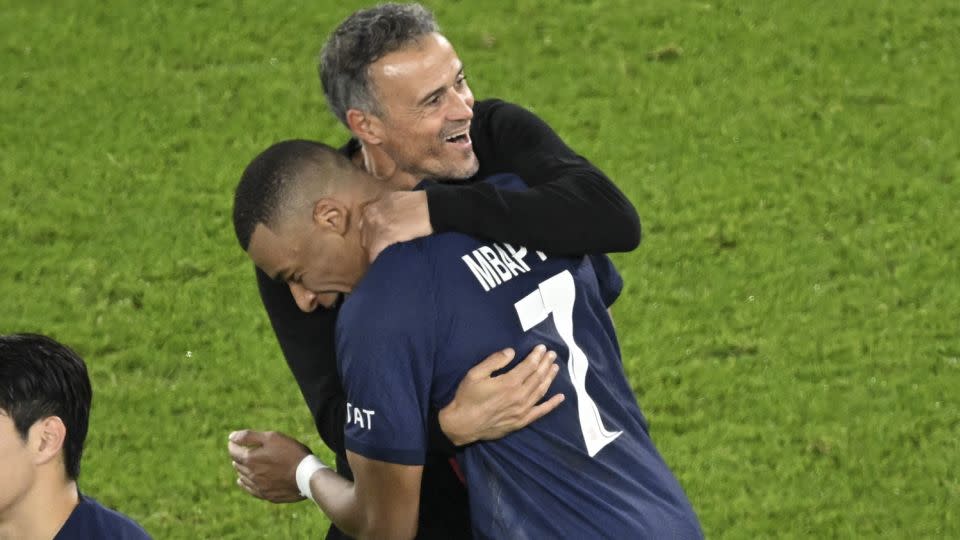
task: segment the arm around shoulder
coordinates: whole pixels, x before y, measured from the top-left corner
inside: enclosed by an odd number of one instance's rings
[[[430,220],[435,231],[454,230],[560,254],[575,254],[629,251],[637,247],[641,237],[640,219],[632,203],[601,170],[568,147],[549,125],[525,108],[498,100],[487,106],[481,118],[476,118],[475,147],[481,163],[481,174],[515,173],[531,188],[524,191],[503,190],[482,182],[465,185],[441,185],[428,190]]]

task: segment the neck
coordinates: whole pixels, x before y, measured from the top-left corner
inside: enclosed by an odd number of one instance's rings
[[[383,181],[394,190],[411,190],[421,181],[416,176],[400,169],[398,165],[380,146],[367,143],[361,140],[360,164],[358,163],[366,172]]]
[[[48,481],[39,474],[37,480],[23,496],[0,514],[0,540],[25,539],[53,539],[79,503],[79,494],[75,481]]]

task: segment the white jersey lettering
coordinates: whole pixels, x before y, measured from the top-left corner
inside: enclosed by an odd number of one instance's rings
[[[506,243],[502,244],[493,243],[489,245],[484,245],[461,257],[463,261],[485,292],[487,292],[519,275],[530,271],[530,266],[524,261],[524,257],[528,254],[528,250],[522,246],[518,248]],[[541,261],[546,260],[546,256],[542,252],[536,251]]]
[[[346,424],[354,424],[364,429],[372,429],[372,416],[375,415],[375,410],[363,409],[354,406],[348,401],[346,411]]]

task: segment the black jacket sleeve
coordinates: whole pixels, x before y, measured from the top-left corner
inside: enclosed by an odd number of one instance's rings
[[[535,115],[519,106],[500,101],[489,101],[477,105],[471,135],[481,168],[475,178],[481,179],[492,174],[510,172],[518,175],[532,188],[521,192],[501,191],[486,183],[440,184],[432,186],[427,192],[431,223],[436,231],[453,230],[485,238],[517,244],[558,254],[581,254],[629,251],[639,244],[641,234],[639,216],[630,201],[599,169],[570,149],[549,126]]]
[[[339,378],[336,364],[334,332],[337,311],[319,308],[309,315],[299,310],[287,286],[272,280],[258,268],[256,272],[260,295],[287,363],[297,382],[314,420],[317,430],[325,444],[340,456],[344,454],[343,428],[346,411],[346,397]]]

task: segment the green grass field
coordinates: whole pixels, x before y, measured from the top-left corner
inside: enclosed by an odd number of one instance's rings
[[[650,422],[653,438],[689,494],[709,538],[810,537],[960,538],[960,207],[960,6],[954,1],[570,1],[522,1],[437,3],[431,6],[465,62],[476,97],[500,97],[530,107],[623,187],[642,215],[645,237],[638,251],[613,257],[628,284],[614,311],[629,377]],[[0,332],[46,332],[79,350],[90,366],[96,397],[80,486],[87,492],[134,517],[158,538],[317,538],[327,521],[308,504],[276,506],[252,499],[236,487],[225,449],[228,431],[245,427],[282,430],[322,449],[254,290],[252,267],[236,244],[230,220],[233,186],[252,155],[280,138],[305,137],[338,143],[347,136],[324,107],[314,60],[327,31],[362,3],[277,1],[109,2],[0,0],[0,299]]]

